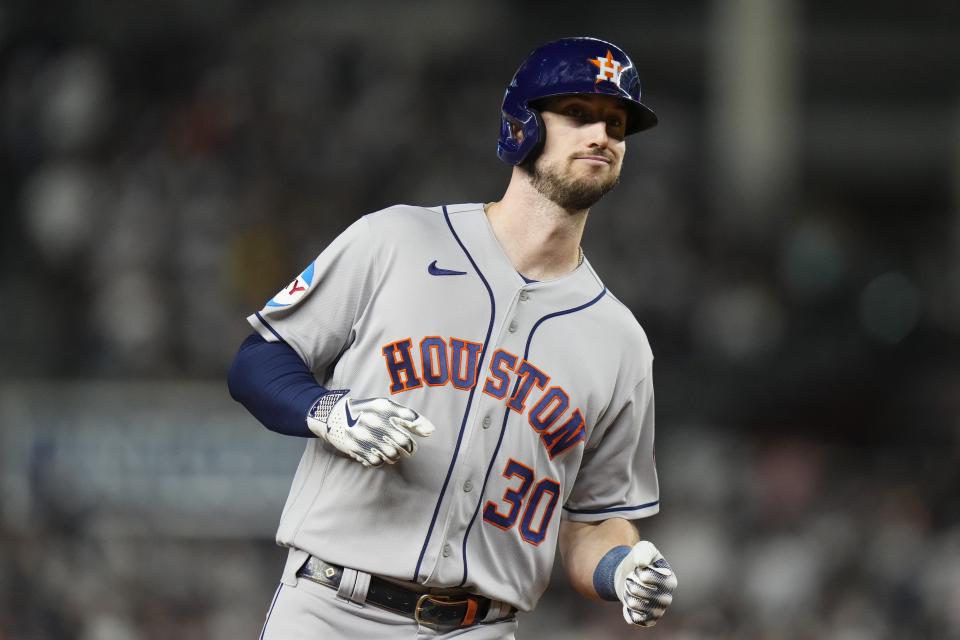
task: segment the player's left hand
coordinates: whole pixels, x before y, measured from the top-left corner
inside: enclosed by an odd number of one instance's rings
[[[678,583],[676,576],[667,562],[653,544],[647,541],[641,541],[635,545],[619,565],[615,574],[615,590],[623,606],[623,616],[628,624],[644,627],[654,626],[671,603]]]

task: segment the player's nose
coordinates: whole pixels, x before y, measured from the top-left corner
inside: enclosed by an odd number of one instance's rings
[[[604,147],[608,146],[610,139],[606,122],[602,120],[598,120],[588,124],[585,128],[587,135],[587,142],[592,147]]]

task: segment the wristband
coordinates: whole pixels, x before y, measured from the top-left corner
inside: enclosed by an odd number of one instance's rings
[[[622,561],[631,551],[631,547],[624,545],[611,548],[603,557],[598,564],[593,576],[593,585],[596,592],[602,600],[613,601],[619,601],[616,591],[615,578],[616,571],[619,565]]]

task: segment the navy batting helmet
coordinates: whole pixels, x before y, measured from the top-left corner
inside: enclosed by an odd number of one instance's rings
[[[658,119],[652,110],[640,102],[641,92],[638,74],[630,58],[617,46],[602,40],[586,37],[576,37],[552,41],[532,51],[518,69],[505,93],[501,114],[501,129],[498,144],[498,156],[507,163],[517,165],[543,144],[545,129],[539,113],[530,103],[551,96],[582,94],[601,94],[621,98],[627,111],[626,134],[631,134],[653,127]],[[514,134],[513,127],[519,127],[520,136]]]

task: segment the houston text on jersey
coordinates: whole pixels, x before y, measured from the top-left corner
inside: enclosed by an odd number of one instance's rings
[[[585,440],[586,433],[583,415],[579,408],[572,408],[569,394],[560,386],[547,386],[551,377],[530,362],[499,348],[490,359],[489,373],[483,383],[482,392],[506,402],[507,407],[518,414],[526,413],[528,423],[538,434],[551,459]],[[413,340],[408,337],[384,345],[381,350],[389,377],[391,394],[403,393],[424,386],[440,386],[451,384],[458,389],[470,390],[477,384],[481,343],[453,337],[446,339],[436,336],[426,336],[419,342],[419,355],[413,351]],[[531,397],[535,388],[542,392],[535,403]],[[514,391],[506,398],[512,381]]]

